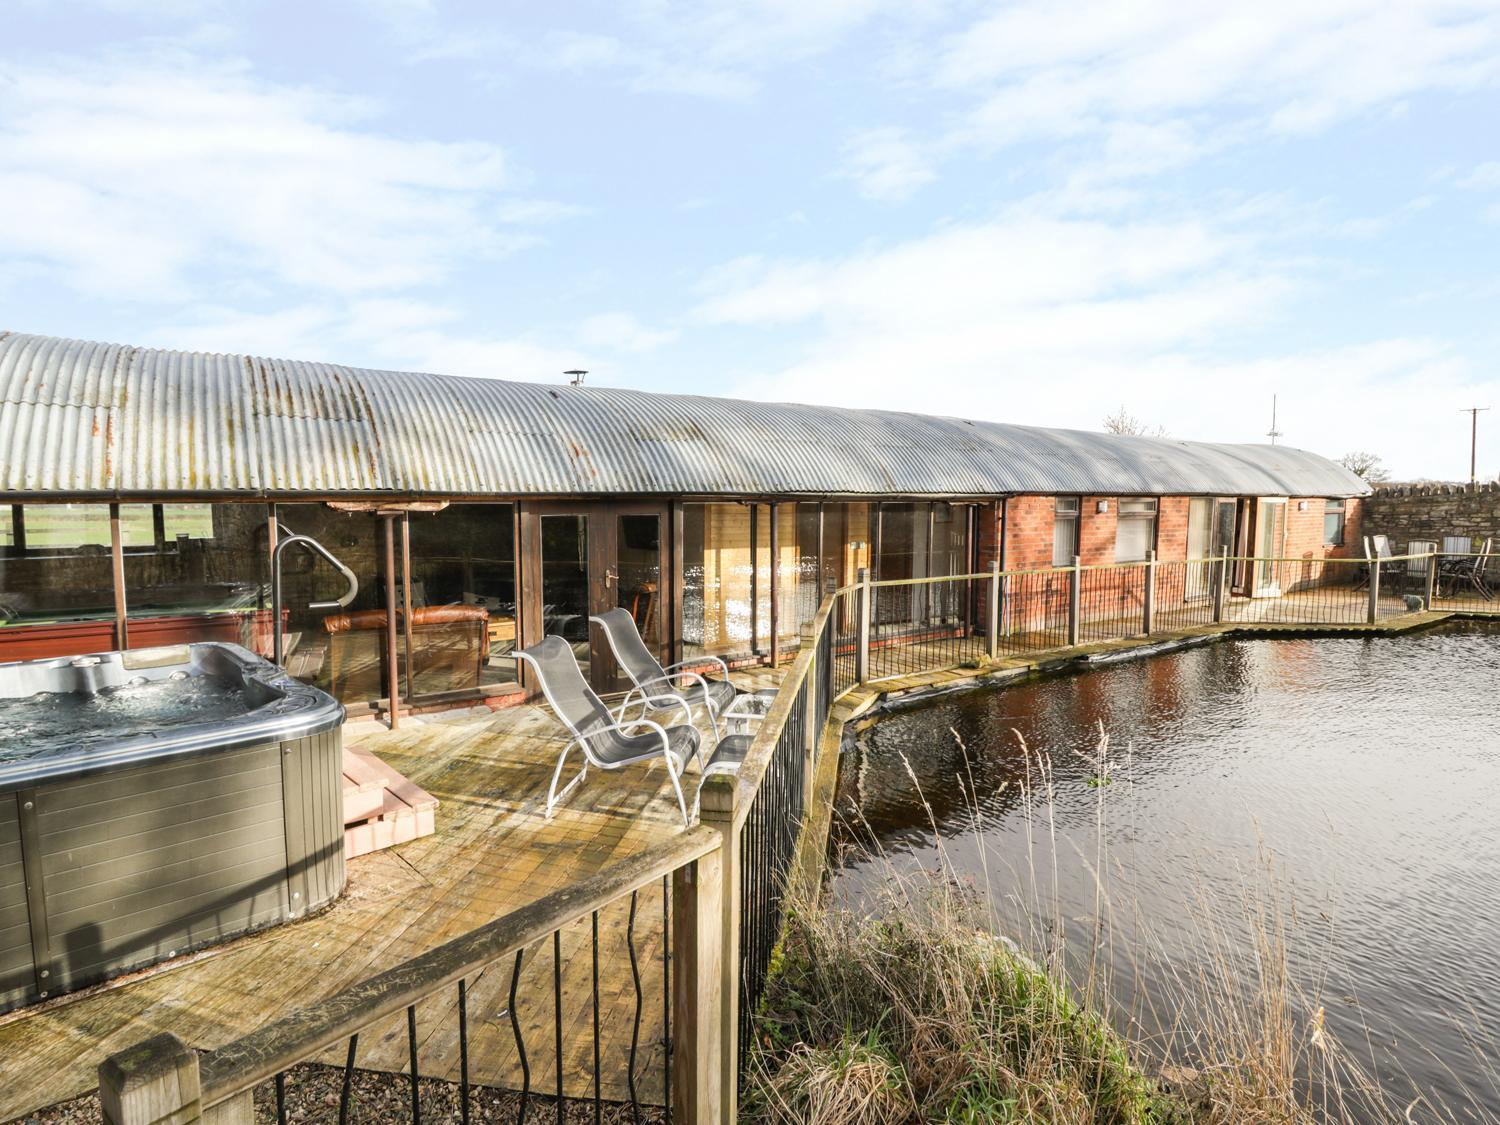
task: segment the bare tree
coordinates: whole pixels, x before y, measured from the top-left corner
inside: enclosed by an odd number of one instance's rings
[[[1368,451],[1355,451],[1346,454],[1338,459],[1338,463],[1372,485],[1389,480],[1390,472],[1383,466],[1381,457]]]
[[[1130,414],[1122,404],[1118,411],[1105,417],[1102,424],[1105,431],[1113,434],[1158,437],[1168,437],[1166,429],[1159,425],[1153,426]]]

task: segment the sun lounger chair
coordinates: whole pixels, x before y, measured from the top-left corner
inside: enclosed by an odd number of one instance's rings
[[[727,665],[718,657],[700,657],[664,668],[643,641],[634,619],[627,609],[620,607],[590,618],[603,630],[617,662],[634,685],[617,712],[617,718],[623,719],[631,706],[655,707],[680,703],[688,707],[702,706],[708,715],[716,743],[720,739],[719,718],[740,693],[730,680]],[[687,664],[717,663],[724,672],[724,680],[710,680],[699,674],[684,670]]]
[[[685,701],[680,707],[688,722],[667,728],[648,720],[619,721],[611,713],[583,677],[571,645],[560,637],[552,636],[514,655],[533,668],[545,697],[572,737],[559,757],[548,794],[546,815],[550,818],[557,803],[585,778],[589,764],[610,770],[662,756],[686,826],[692,824],[680,780],[688,761],[700,754],[701,735],[692,724],[690,711]],[[567,756],[576,745],[586,759],[577,776],[559,792],[558,786]]]

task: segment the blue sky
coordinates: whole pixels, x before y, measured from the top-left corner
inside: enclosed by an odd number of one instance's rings
[[[1092,429],[1119,406],[1183,439],[1263,440],[1275,392],[1285,441],[1332,455],[1370,448],[1401,478],[1467,474],[1467,405],[1496,406],[1481,422],[1480,474],[1500,471],[1500,4],[1303,2],[1230,5],[1029,0],[1011,5],[867,0],[511,5],[405,0],[359,3],[189,3],[185,0],[9,0],[0,78],[0,327],[89,338],[548,382],[575,365],[600,384],[894,408]]]

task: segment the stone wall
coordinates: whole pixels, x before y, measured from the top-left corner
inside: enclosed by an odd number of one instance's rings
[[[1475,542],[1474,550],[1487,537],[1500,537],[1500,483],[1492,482],[1473,487],[1458,485],[1399,486],[1379,488],[1363,502],[1362,534],[1387,534],[1396,551],[1403,551],[1411,540],[1433,541],[1441,545],[1444,536],[1470,536]]]

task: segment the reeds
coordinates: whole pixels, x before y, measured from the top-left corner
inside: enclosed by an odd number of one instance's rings
[[[934,827],[941,862],[936,870],[907,871],[868,842],[883,888],[875,902],[792,903],[784,942],[756,1022],[741,1119],[830,1125],[921,1121],[1166,1122],[1253,1122],[1454,1120],[1459,1116],[1424,1101],[1396,1106],[1330,1032],[1316,997],[1305,994],[1290,967],[1300,924],[1268,853],[1228,899],[1198,878],[1194,917],[1156,928],[1138,904],[1113,900],[1107,839],[1110,789],[1129,773],[1129,757],[1116,762],[1102,729],[1096,750],[1085,758],[1097,805],[1091,840],[1070,840],[1072,854],[1095,878],[1094,918],[1065,919],[1059,900],[1052,763],[1029,752],[1022,814],[1033,819],[1031,838],[1051,839],[1050,872],[1030,852],[1031,872],[1005,872],[1003,896],[990,871],[974,882],[959,878]],[[1120,996],[1106,966],[1117,959],[1118,930],[1128,934],[1127,962],[1151,961],[1155,984],[1150,997]],[[958,775],[977,821],[972,776]]]

